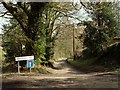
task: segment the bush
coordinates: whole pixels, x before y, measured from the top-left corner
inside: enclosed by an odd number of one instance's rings
[[[102,62],[102,64],[106,64],[111,65],[117,67],[120,65],[120,59],[119,61],[120,57],[120,43],[116,43],[118,44],[113,44],[113,45],[108,47],[100,57],[98,58],[97,62],[101,64]]]
[[[45,74],[49,73],[47,69],[46,70],[46,66],[35,65],[34,70],[34,72]]]
[[[97,62],[96,64],[97,58],[90,58],[88,59],[84,59],[76,60],[76,61],[72,59],[68,59],[67,62],[71,65],[78,69],[78,70],[82,71],[86,73],[87,72],[93,72],[106,71],[117,70],[115,69],[117,68],[112,66],[111,68],[108,64],[108,66],[98,64]]]

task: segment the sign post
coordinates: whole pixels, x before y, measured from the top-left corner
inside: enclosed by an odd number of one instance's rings
[[[30,68],[30,74],[31,72],[31,66]]]
[[[30,69],[30,73],[31,72],[31,68],[34,68],[34,60],[27,60],[27,68],[29,68]]]
[[[31,68],[34,68],[34,56],[24,56],[20,57],[15,57],[15,61],[18,61],[18,73],[20,73],[20,61],[28,60],[27,61],[27,68],[30,68],[30,72],[31,72]]]
[[[18,73],[20,73],[20,69],[19,60],[18,63]]]

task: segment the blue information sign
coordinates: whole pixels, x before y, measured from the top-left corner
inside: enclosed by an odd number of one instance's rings
[[[34,68],[34,60],[27,60],[27,68]]]

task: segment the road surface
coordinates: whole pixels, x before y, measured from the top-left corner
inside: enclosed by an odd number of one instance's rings
[[[48,69],[52,72],[48,74],[37,74],[39,73],[31,74],[15,74],[3,75],[2,80],[2,88],[119,88],[119,82],[118,73],[116,72],[98,72],[86,73],[79,71],[78,71],[68,64],[67,63],[65,60],[59,60],[55,62],[54,65],[57,68],[55,69]]]

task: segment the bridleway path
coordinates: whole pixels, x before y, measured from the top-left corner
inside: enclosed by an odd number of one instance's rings
[[[2,88],[118,88],[119,86],[119,82],[118,73],[116,72],[99,72],[85,73],[81,71],[79,71],[74,68],[67,63],[65,59],[59,59],[61,60],[57,60],[54,64],[55,69],[50,69],[48,70],[52,73],[48,74],[15,74],[3,75],[2,82]]]

